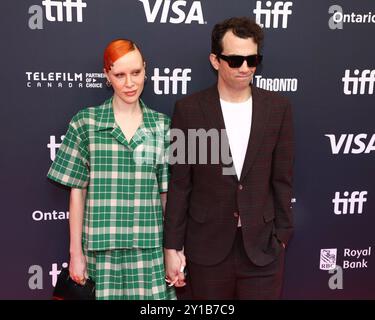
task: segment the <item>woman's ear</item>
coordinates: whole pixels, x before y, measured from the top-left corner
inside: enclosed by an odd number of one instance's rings
[[[108,76],[107,72],[105,68],[103,68],[103,72],[105,75],[108,81]]]

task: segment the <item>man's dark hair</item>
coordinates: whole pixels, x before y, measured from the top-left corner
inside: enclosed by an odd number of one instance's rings
[[[221,54],[223,50],[222,41],[224,36],[227,31],[232,31],[235,36],[245,39],[248,38],[253,38],[254,42],[258,45],[258,50],[262,44],[263,38],[264,37],[262,28],[253,20],[247,17],[232,17],[221,22],[215,25],[212,32],[211,41],[211,53],[217,55]]]

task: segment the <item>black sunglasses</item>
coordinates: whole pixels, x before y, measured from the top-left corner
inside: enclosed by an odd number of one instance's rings
[[[259,54],[250,55],[248,56],[232,55],[226,56],[228,55],[219,54],[218,57],[226,61],[231,68],[237,68],[241,67],[244,61],[246,60],[248,67],[255,67],[261,63],[263,56]]]

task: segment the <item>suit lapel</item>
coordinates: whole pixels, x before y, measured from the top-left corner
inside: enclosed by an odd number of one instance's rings
[[[216,85],[208,89],[207,93],[201,102],[201,110],[203,111],[206,121],[211,125],[208,127],[212,128],[219,129],[217,130],[225,129],[225,125],[224,120],[221,109],[219,94]]]
[[[250,169],[254,161],[263,138],[265,127],[269,114],[269,110],[268,106],[265,101],[264,96],[260,91],[260,90],[252,85],[253,112],[252,115],[252,122],[250,135],[246,153],[242,170],[241,174],[240,181],[243,181],[246,175]]]
[[[209,128],[217,129],[220,137],[220,153],[219,157],[222,168],[223,174],[231,176],[238,182],[238,179],[235,171],[233,165],[233,161],[230,161],[232,156],[230,148],[227,134],[225,130],[225,124],[221,108],[219,95],[217,85],[210,87],[205,97],[201,101],[201,109],[207,122],[209,124]],[[229,155],[230,159],[226,159],[229,163],[224,163],[222,153],[225,152],[225,149],[229,151]]]

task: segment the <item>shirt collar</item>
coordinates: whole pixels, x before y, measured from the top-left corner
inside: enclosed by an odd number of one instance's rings
[[[112,103],[113,101],[113,96],[108,99],[98,108],[98,112],[96,116],[95,126],[95,130],[98,131],[102,130],[111,129],[117,127],[115,120]],[[140,104],[143,114],[143,120],[141,126],[145,131],[151,133],[155,131],[156,127],[156,113],[152,112],[152,110],[146,106],[146,104],[140,98]]]

